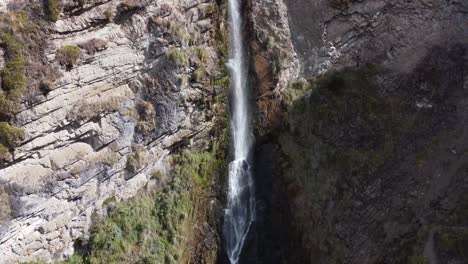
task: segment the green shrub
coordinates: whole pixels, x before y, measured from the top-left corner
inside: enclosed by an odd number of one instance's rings
[[[11,34],[7,33],[3,33],[2,36],[2,41],[4,46],[6,50],[6,54],[9,60],[10,59],[16,59],[19,57],[23,57],[23,44],[15,37]]]
[[[56,22],[59,19],[61,11],[61,4],[60,0],[45,0],[45,11],[47,19],[52,22]]]
[[[57,52],[56,58],[60,64],[66,66],[70,68],[74,66],[78,61],[80,57],[80,49],[78,46],[70,45],[66,45],[59,49]]]
[[[202,47],[197,47],[196,49],[195,47],[195,52],[198,57],[203,64],[206,64],[208,61],[208,54],[206,50],[206,48]]]
[[[166,52],[166,56],[167,56],[174,61],[177,65],[182,66],[188,66],[189,62],[189,57],[186,51],[176,48],[172,48]]]
[[[162,171],[156,171],[151,174],[151,179],[160,179],[164,178],[164,175],[160,172]]]
[[[205,69],[203,67],[199,67],[194,71],[192,76],[194,81],[197,82],[203,81],[202,80],[205,76]]]
[[[220,163],[212,153],[206,152],[197,153],[191,152],[185,152],[176,158],[171,182],[166,185],[161,191],[140,192],[136,197],[124,202],[113,202],[108,208],[107,217],[96,220],[90,230],[89,255],[82,257],[83,263],[128,263],[129,258],[134,263],[182,263],[181,256],[189,241],[187,232],[191,232],[191,221],[195,220],[192,215],[196,202],[191,201],[198,196],[196,190],[200,190],[208,179],[213,179]],[[77,254],[65,263],[82,263],[70,261],[77,261]],[[157,172],[151,177],[159,179],[165,176]],[[193,183],[200,180],[200,183]]]
[[[191,30],[192,33],[190,33],[187,27],[181,23],[180,23],[176,21],[171,21],[169,27],[168,32],[173,36],[180,41],[181,44],[185,46],[188,45],[192,45],[197,41],[198,37],[195,30]]]
[[[20,58],[7,62],[2,70],[2,88],[7,91],[15,91],[15,90],[19,91],[24,92],[26,88],[25,64],[24,59]]]
[[[0,143],[6,147],[10,149],[12,149],[19,145],[24,139],[25,137],[24,131],[22,129],[14,127],[5,122],[0,122]]]
[[[211,81],[211,85],[214,86],[220,86],[227,87],[229,85],[230,81],[229,76],[226,75],[218,79],[212,79]]]
[[[82,257],[81,257],[77,255],[74,255],[69,258],[71,259],[69,259],[64,263],[69,264],[83,264],[85,263]]]
[[[213,154],[209,152],[184,152],[180,157],[176,159],[177,165],[175,169],[176,173],[184,178],[192,179],[195,184],[199,186],[206,186],[210,182],[213,172],[217,170],[221,165],[219,160],[217,160]]]
[[[7,56],[7,62],[1,72],[2,80],[2,86],[3,90],[8,91],[8,96],[10,100],[16,100],[20,98],[24,92],[26,88],[27,83],[25,73],[25,61],[23,55],[23,46],[21,42],[11,34],[3,33],[2,38],[3,46],[5,47]]]
[[[17,104],[13,103],[11,100],[7,99],[4,95],[0,95],[0,118],[3,119],[7,119],[11,118],[17,109]]]

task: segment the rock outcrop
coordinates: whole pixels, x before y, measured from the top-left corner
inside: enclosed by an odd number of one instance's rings
[[[211,144],[212,130],[217,118],[214,114],[216,96],[223,91],[213,80],[223,78],[223,70],[219,68],[217,41],[221,14],[215,0],[146,1],[90,1],[82,7],[77,1],[65,1],[59,20],[52,25],[46,55],[50,64],[59,66],[62,75],[54,84],[54,89],[22,103],[12,122],[24,130],[26,138],[15,150],[12,158],[0,171],[0,182],[8,197],[12,219],[2,224],[0,231],[0,258],[2,263],[14,263],[18,261],[45,261],[60,260],[72,254],[74,241],[79,238],[86,238],[92,215],[102,209],[104,201],[110,198],[125,199],[134,195],[150,181],[153,172],[171,170],[166,158],[181,145],[204,150]],[[56,60],[58,49],[67,46],[80,46],[79,60],[73,65],[60,66]],[[16,1],[1,1],[0,6],[2,12],[8,12],[20,4]],[[41,2],[30,1],[26,5],[41,7]]]
[[[468,5],[463,1],[347,1],[322,0],[310,1],[249,1],[252,8],[254,66],[260,91],[258,100],[261,138],[257,146],[259,162],[275,163],[283,169],[280,176],[270,163],[266,168],[271,172],[260,179],[272,186],[275,191],[268,200],[270,208],[263,211],[275,211],[279,218],[291,213],[289,233],[300,237],[300,245],[283,245],[292,248],[301,248],[303,255],[290,256],[279,254],[287,263],[426,263],[466,262],[466,220],[461,220],[466,210],[466,154],[466,100],[468,32],[466,26]],[[265,94],[274,99],[275,106],[282,114],[279,122],[270,110],[272,103],[265,104]],[[286,56],[275,55],[270,46],[284,47]],[[275,202],[275,196],[283,197],[283,192],[287,193],[288,203]],[[294,57],[296,52],[300,65],[296,68]],[[275,70],[275,58],[283,67]],[[268,192],[258,187],[262,195]]]

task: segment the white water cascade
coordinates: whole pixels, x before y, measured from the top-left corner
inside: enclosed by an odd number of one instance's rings
[[[247,77],[247,73],[244,52],[242,30],[242,22],[240,0],[229,0],[229,16],[231,28],[231,53],[228,65],[231,77],[232,97],[232,108],[231,131],[233,143],[233,149],[234,159],[229,165],[229,173],[227,206],[225,213],[223,231],[224,241],[224,245],[231,264],[237,264],[247,235],[249,231],[250,226],[255,219],[255,192],[253,177],[251,169],[251,163],[250,152],[252,148],[253,138],[248,100]]]

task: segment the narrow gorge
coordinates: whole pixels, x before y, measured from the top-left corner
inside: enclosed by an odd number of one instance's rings
[[[463,264],[468,262],[468,2],[462,0],[13,0],[0,0],[0,264],[196,263],[205,264]]]

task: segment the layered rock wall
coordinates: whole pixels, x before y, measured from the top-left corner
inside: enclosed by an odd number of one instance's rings
[[[211,82],[224,76],[220,69],[216,38],[219,31],[219,19],[222,15],[215,1],[208,0],[166,1],[90,1],[83,7],[72,1],[65,1],[59,20],[51,25],[46,55],[50,64],[59,67],[62,76],[54,84],[54,90],[35,96],[32,101],[24,101],[12,122],[25,131],[26,139],[15,150],[12,158],[0,171],[0,181],[7,194],[12,214],[10,221],[2,224],[0,234],[0,258],[2,263],[39,260],[48,262],[72,255],[74,241],[79,238],[86,238],[92,215],[99,211],[108,198],[125,199],[134,195],[150,181],[153,172],[171,170],[166,160],[172,151],[182,146],[205,150],[210,144],[215,117],[213,113],[215,96],[222,90]],[[56,59],[58,49],[68,45],[81,47],[79,61],[72,67],[60,66]],[[17,3],[2,1],[0,7],[3,12],[11,12]],[[28,2],[27,7],[41,7],[41,2]]]
[[[270,174],[259,173],[268,184],[280,186],[272,196],[282,197],[282,192],[287,192],[288,204],[275,203],[267,205],[278,211],[278,206],[292,214],[290,232],[300,236],[302,250],[305,255],[299,260],[291,258],[290,263],[389,263],[465,261],[462,251],[453,248],[464,247],[466,222],[460,220],[466,207],[466,168],[466,163],[461,161],[465,155],[466,101],[468,31],[466,27],[468,5],[462,1],[347,1],[321,0],[317,1],[252,1],[253,41],[254,64],[260,92],[258,99],[260,139],[257,160],[271,162],[272,156],[282,171],[281,176],[271,170]],[[274,55],[272,46],[285,47],[289,56]],[[283,65],[300,65],[276,71],[275,61],[275,57]],[[274,115],[273,108],[279,108],[280,115]],[[273,29],[279,25],[285,30]]]

